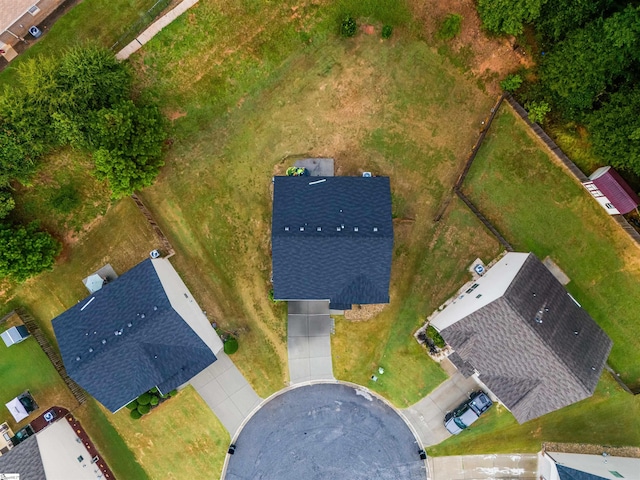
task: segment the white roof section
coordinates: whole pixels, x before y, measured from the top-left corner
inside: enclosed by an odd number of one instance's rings
[[[541,474],[548,480],[556,480],[560,478],[554,465],[562,465],[569,468],[600,477],[611,480],[616,480],[620,478],[633,479],[637,479],[640,471],[640,458],[619,457],[608,455],[597,455],[551,452],[545,452],[543,459],[551,459],[550,468],[541,468]],[[613,474],[618,472],[619,476]]]
[[[180,277],[171,264],[166,258],[151,259],[154,267],[167,296],[172,307],[212,351],[216,356],[223,348],[223,344],[216,332]]]
[[[93,464],[91,455],[76,434],[66,418],[62,418],[47,427],[36,435],[39,450],[47,480],[63,479],[68,480],[95,480],[103,477],[97,465]]]
[[[33,6],[37,4],[39,0],[0,0],[0,28],[2,32],[9,27],[19,18],[24,14]]]
[[[590,175],[589,178],[590,180],[594,180],[598,178],[607,172],[611,169],[611,166],[605,166],[599,168]]]
[[[5,404],[8,409],[12,415],[16,423],[17,423],[24,419],[28,417],[29,415],[26,410],[17,397]]]
[[[528,257],[530,253],[509,252],[499,261],[464,291],[430,322],[437,330],[441,331],[467,316],[501,297],[510,285]],[[469,291],[470,287],[474,289]]]
[[[17,327],[14,326],[3,332],[0,335],[6,346],[8,347],[17,343],[19,343],[27,337],[23,337]]]

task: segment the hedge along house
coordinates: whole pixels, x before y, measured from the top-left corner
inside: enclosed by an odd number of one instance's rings
[[[147,259],[91,295],[53,320],[53,325],[67,374],[109,410],[115,412],[145,392],[156,386],[163,395],[184,384],[216,360],[216,355],[223,347],[221,340],[168,260],[162,259]]]
[[[640,198],[618,173],[611,166],[606,166],[598,169],[589,177],[589,181],[583,183],[584,186],[602,207],[611,215],[626,214],[637,208],[640,203]]]
[[[520,424],[591,396],[595,389],[612,346],[612,341],[537,257],[532,254],[511,252],[506,255],[435,317],[431,323],[455,352],[448,357],[465,377],[474,376],[511,412]]]
[[[327,300],[331,309],[340,310],[350,309],[353,304],[376,304],[389,302],[389,289],[393,244],[390,182],[388,177],[286,177],[278,176],[273,179],[274,187],[272,229],[272,250],[274,299],[279,300]]]

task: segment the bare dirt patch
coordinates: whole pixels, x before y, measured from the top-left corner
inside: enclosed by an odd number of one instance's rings
[[[481,28],[481,22],[477,12],[475,2],[471,0],[428,0],[419,2],[414,0],[411,4],[413,10],[416,15],[423,23],[427,31],[435,39],[437,31],[445,17],[450,13],[458,14],[463,17],[460,34],[449,43],[454,52],[459,52],[463,49],[470,48],[473,54],[469,60],[471,70],[474,74],[484,77],[487,81],[487,88],[494,93],[498,91],[498,80],[521,67],[530,67],[533,62],[521,49],[517,48],[515,37],[501,38],[490,38]]]
[[[377,316],[381,312],[383,311],[387,304],[372,304],[370,305],[353,305],[351,310],[345,311],[345,319],[356,322],[369,320]]]

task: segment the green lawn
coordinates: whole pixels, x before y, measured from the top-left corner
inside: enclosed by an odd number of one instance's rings
[[[517,423],[512,415],[504,407],[498,406],[491,409],[467,431],[453,437],[434,447],[428,448],[427,453],[432,456],[465,455],[501,453],[533,453],[540,450],[542,442],[588,443],[612,446],[640,446],[640,429],[637,422],[640,417],[640,398],[631,396],[620,388],[607,372],[602,377],[593,397],[521,425]]]
[[[496,119],[475,161],[464,186],[470,198],[518,251],[533,251],[541,260],[549,254],[571,279],[568,289],[612,339],[614,343],[609,362],[625,382],[634,387],[640,386],[640,364],[637,360],[637,353],[640,348],[640,337],[629,332],[635,332],[640,325],[637,308],[640,291],[640,264],[637,245],[624,234],[587,192],[549,158],[536,142],[528,134],[523,123],[505,106]]]

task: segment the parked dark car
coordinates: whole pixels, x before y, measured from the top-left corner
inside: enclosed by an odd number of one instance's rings
[[[453,434],[458,434],[475,422],[479,417],[493,405],[493,403],[485,392],[481,391],[476,391],[470,394],[469,399],[450,412],[445,415],[444,424],[447,430]]]

